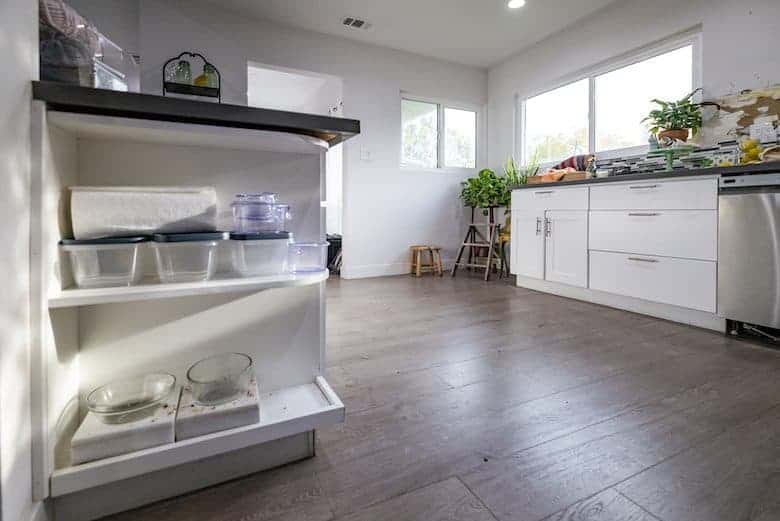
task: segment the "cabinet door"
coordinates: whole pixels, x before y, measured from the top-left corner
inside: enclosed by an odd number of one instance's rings
[[[511,252],[510,266],[513,274],[540,279],[544,278],[544,248],[543,217],[542,213],[519,211],[512,211]]]
[[[587,287],[588,268],[588,211],[547,211],[546,216],[546,230],[545,279],[551,281],[582,287]]]

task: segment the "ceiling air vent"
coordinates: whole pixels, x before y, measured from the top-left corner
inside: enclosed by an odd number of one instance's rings
[[[344,17],[342,20],[342,25],[353,29],[368,30],[373,26],[364,20],[354,17]]]

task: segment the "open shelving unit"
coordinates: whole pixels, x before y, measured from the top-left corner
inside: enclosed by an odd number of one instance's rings
[[[325,285],[329,272],[242,278],[220,275],[206,282],[165,284],[149,279],[135,286],[85,289],[73,288],[57,243],[70,236],[69,185],[215,186],[220,210],[220,229],[230,225],[229,203],[237,192],[277,191],[293,208],[295,217],[290,230],[299,241],[322,241],[325,237],[325,155],[330,147],[360,133],[358,121],[154,96],[100,90],[34,81],[32,116],[31,258],[33,402],[33,492],[36,499],[46,500],[58,521],[86,521],[314,455],[314,430],[344,421],[344,406],[323,377],[325,354]],[[198,359],[222,352],[242,352],[251,355],[260,389],[260,423],[78,465],[70,464],[70,439],[86,413],[84,397],[92,388],[114,379],[164,370],[184,383],[186,368]]]

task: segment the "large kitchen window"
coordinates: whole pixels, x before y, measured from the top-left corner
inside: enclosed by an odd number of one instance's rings
[[[402,140],[401,163],[403,167],[432,169],[443,168],[476,168],[477,136],[477,111],[434,102],[403,98],[401,102],[402,112]]]
[[[535,160],[543,164],[550,164],[578,154],[598,153],[603,157],[611,157],[632,153],[641,153],[648,144],[649,133],[642,120],[652,108],[652,99],[675,100],[682,98],[692,91],[698,83],[697,72],[698,38],[693,35],[642,52],[592,71],[579,79],[557,88],[520,100],[518,107],[520,118],[520,150],[526,162]]]

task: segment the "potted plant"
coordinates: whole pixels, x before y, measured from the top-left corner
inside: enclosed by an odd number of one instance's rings
[[[470,178],[463,182],[460,197],[467,206],[473,208],[482,208],[484,216],[488,214],[486,208],[506,206],[510,203],[511,197],[507,183],[507,178],[497,176],[493,170],[488,169],[484,169],[479,172],[477,176]]]
[[[538,161],[534,157],[530,163],[524,166],[518,166],[512,155],[509,155],[504,168],[505,175],[508,187],[527,184],[529,177],[536,176],[539,171]]]
[[[696,134],[701,127],[702,123],[700,104],[692,102],[693,96],[702,89],[696,89],[681,100],[668,102],[656,99],[651,100],[660,107],[652,111],[642,121],[651,123],[650,132],[659,139],[668,138],[683,141],[687,141],[689,133]]]

